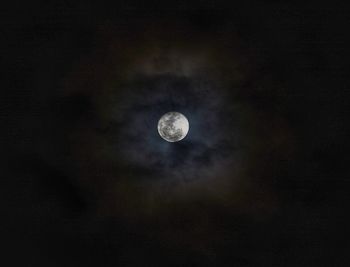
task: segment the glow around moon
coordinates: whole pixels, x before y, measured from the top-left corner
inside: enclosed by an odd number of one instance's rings
[[[181,140],[185,138],[189,130],[189,123],[186,117],[182,114],[178,112],[168,112],[161,117],[158,123],[158,131],[161,137],[165,140],[169,142],[176,142]]]

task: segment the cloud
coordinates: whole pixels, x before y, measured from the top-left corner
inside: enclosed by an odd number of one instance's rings
[[[117,125],[122,125],[118,131],[115,145],[118,152],[132,168],[141,167],[153,171],[154,175],[163,176],[173,179],[174,177],[191,180],[200,177],[211,175],[210,168],[215,165],[220,165],[220,161],[225,163],[229,160],[234,160],[233,146],[230,142],[230,132],[225,132],[221,126],[227,124],[226,116],[220,116],[226,107],[221,95],[211,87],[210,83],[186,77],[173,75],[158,75],[156,76],[140,76],[134,79],[131,83],[126,85],[125,91],[119,98],[115,97],[112,114],[119,114],[115,118],[111,115],[111,119]],[[165,142],[159,135],[157,131],[157,122],[162,115],[170,111],[177,111],[182,113],[188,118],[190,125],[190,131],[184,140],[176,143]],[[214,89],[216,84],[212,83]],[[224,168],[219,168],[224,172]]]

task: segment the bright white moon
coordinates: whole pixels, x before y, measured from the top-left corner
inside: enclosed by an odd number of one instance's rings
[[[165,140],[169,142],[176,142],[182,140],[187,134],[189,130],[189,123],[186,117],[182,114],[178,112],[168,112],[161,117],[158,123],[158,131],[161,137]]]

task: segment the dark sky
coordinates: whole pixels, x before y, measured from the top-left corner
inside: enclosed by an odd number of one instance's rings
[[[93,5],[84,3],[16,2],[0,7],[2,81],[0,97],[1,139],[1,240],[3,247],[2,266],[348,266],[350,262],[346,223],[349,179],[346,175],[346,132],[348,88],[345,56],[349,9],[344,6],[269,2],[265,3],[232,4],[202,1],[175,3],[151,4],[115,2],[114,6]],[[157,121],[164,113],[174,110],[183,113],[189,120],[190,130],[186,139],[176,143],[167,143],[157,134]]]

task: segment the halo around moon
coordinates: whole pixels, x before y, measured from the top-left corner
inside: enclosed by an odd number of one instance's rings
[[[182,114],[178,112],[173,111],[167,113],[162,116],[158,122],[158,132],[161,137],[165,140],[169,142],[176,142],[181,140],[185,138],[188,133],[189,129],[189,123],[186,117]]]

